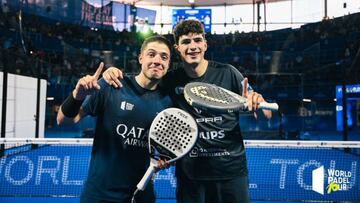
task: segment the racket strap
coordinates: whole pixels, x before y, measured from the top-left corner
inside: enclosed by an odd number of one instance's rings
[[[175,89],[175,93],[178,95],[184,94],[184,87],[177,86]]]
[[[131,203],[136,203],[135,197],[136,195],[140,190],[138,189],[137,188],[133,194],[131,201]]]

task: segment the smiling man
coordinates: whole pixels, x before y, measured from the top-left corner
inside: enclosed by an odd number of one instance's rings
[[[88,176],[80,199],[82,203],[129,203],[137,184],[145,173],[149,163],[148,138],[147,132],[156,114],[166,108],[172,106],[171,100],[158,85],[162,77],[167,73],[169,66],[171,45],[164,37],[155,36],[146,39],[143,44],[138,59],[141,66],[141,71],[137,76],[125,77],[122,82],[123,88],[116,89],[106,83],[103,79],[99,80],[104,64],[101,63],[95,74],[86,76],[80,79],[71,94],[62,104],[57,117],[58,123],[75,123],[79,121],[86,115],[96,116],[97,118],[94,141],[92,150]],[[152,184],[149,184],[145,190],[136,197],[136,203],[155,203],[155,197]]]
[[[248,177],[247,164],[244,146],[239,124],[239,113],[233,113],[221,114],[210,112],[205,112],[188,105],[184,98],[181,94],[172,93],[171,95],[176,105],[190,113],[197,121],[199,129],[199,139],[195,146],[193,151],[187,156],[178,161],[176,169],[176,174],[178,182],[177,197],[177,203],[250,203],[248,184]],[[181,56],[183,62],[183,66],[175,71],[170,73],[164,82],[172,89],[177,89],[184,86],[190,82],[204,82],[214,84],[232,91],[247,97],[250,109],[256,112],[258,103],[264,101],[262,95],[247,89],[243,89],[246,85],[247,81],[237,69],[230,65],[204,59],[208,47],[203,26],[200,21],[192,20],[186,20],[178,24],[174,30],[175,48]],[[269,117],[272,115],[270,111],[263,112]],[[205,119],[209,122],[200,122]]]
[[[180,89],[190,82],[203,82],[213,84],[243,95],[247,98],[249,110],[254,112],[254,116],[259,113],[258,108],[259,103],[264,101],[262,95],[252,90],[247,81],[237,69],[231,65],[205,59],[205,54],[208,47],[203,26],[198,20],[184,20],[178,24],[174,30],[175,49],[181,57],[183,64],[178,69],[171,71],[164,77],[163,81],[176,106],[187,111],[196,119],[199,131],[199,138],[193,150],[187,155],[178,161],[176,165],[177,189],[177,203],[250,203],[248,183],[248,174],[247,163],[244,145],[239,123],[240,113],[225,113],[221,114],[208,111],[203,111],[188,105],[183,95],[176,91]],[[121,73],[120,69],[108,69],[103,75],[106,81],[113,84],[120,85]],[[265,110],[260,111],[268,118],[272,117],[271,111]]]

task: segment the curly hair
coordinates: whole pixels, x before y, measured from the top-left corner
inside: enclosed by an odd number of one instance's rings
[[[184,35],[188,35],[189,33],[202,34],[205,39],[204,25],[200,21],[196,20],[184,20],[177,24],[173,32],[174,40],[175,40],[175,44],[178,44],[178,39],[179,41],[180,36]]]

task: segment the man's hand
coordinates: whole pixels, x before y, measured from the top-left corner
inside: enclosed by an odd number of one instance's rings
[[[255,118],[257,118],[257,112],[260,102],[264,102],[265,101],[262,95],[254,91],[248,91],[248,79],[246,78],[244,78],[243,83],[243,89],[242,96],[246,97],[247,99],[248,109],[249,111],[253,111],[254,113]],[[263,110],[263,112],[266,118],[268,118],[268,119],[272,117],[272,112],[269,110]]]
[[[157,172],[161,170],[166,169],[175,164],[176,163],[170,164],[168,161],[160,159],[157,161],[156,171],[155,169],[156,173]]]
[[[77,83],[75,88],[72,93],[74,98],[77,100],[81,100],[85,99],[86,96],[90,94],[95,90],[99,90],[100,88],[100,86],[97,81],[104,67],[104,63],[102,62],[101,62],[94,75],[87,75],[79,79],[79,80]]]
[[[121,88],[122,86],[121,82],[119,81],[123,79],[123,74],[121,70],[115,67],[110,67],[103,73],[103,77],[106,82],[110,85],[111,85],[116,88]]]

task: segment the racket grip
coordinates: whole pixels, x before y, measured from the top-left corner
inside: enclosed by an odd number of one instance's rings
[[[144,191],[149,181],[151,180],[152,176],[156,169],[155,170],[156,165],[156,161],[155,160],[155,165],[152,160],[146,172],[140,181],[137,185],[137,189],[141,191]]]
[[[259,110],[260,109],[270,110],[277,111],[279,107],[277,103],[276,103],[260,102],[259,106]]]

